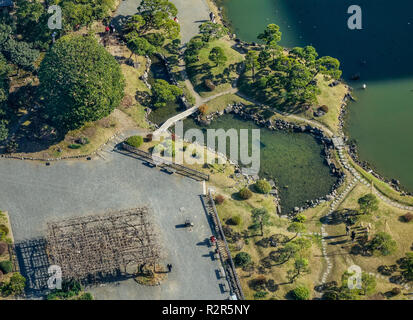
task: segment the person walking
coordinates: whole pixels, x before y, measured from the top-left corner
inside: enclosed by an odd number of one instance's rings
[[[170,273],[172,269],[172,264],[167,264],[168,272]]]
[[[351,238],[352,242],[354,242],[356,237],[356,232],[353,230],[351,234]]]
[[[214,245],[216,241],[216,240],[215,236],[211,236],[210,239],[211,245]]]
[[[347,237],[350,233],[350,228],[347,224],[345,228],[346,232]]]
[[[209,14],[210,20],[211,22],[215,23],[215,16],[213,12],[210,12],[210,16]]]

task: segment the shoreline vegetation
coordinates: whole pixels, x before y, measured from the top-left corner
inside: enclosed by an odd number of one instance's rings
[[[409,205],[413,205],[413,193],[404,188],[396,179],[388,178],[381,176],[368,162],[358,160],[357,147],[353,142],[350,146],[350,153],[355,169],[359,171],[368,181],[372,181],[380,192],[385,196],[397,202]],[[330,108],[329,112],[323,117],[316,118],[312,115],[304,114],[303,116],[310,120],[314,120],[326,126],[336,134],[343,135],[346,142],[349,142],[349,138],[345,133],[343,129],[345,122],[345,117],[347,113],[347,104],[348,100],[354,102],[356,101],[352,94],[352,88],[340,79],[341,84],[345,89],[343,96],[343,100],[337,108]],[[216,0],[207,0],[212,12],[218,12],[219,21],[227,28],[231,31],[231,24]],[[329,105],[328,98],[323,97],[323,100],[319,101],[321,105]],[[330,119],[326,121],[324,120],[326,116]]]
[[[315,235],[314,242],[320,252],[319,256],[321,260],[311,260],[317,255],[317,249],[312,247],[305,257],[309,257],[312,268],[310,275],[304,275],[298,283],[315,289],[310,298],[321,297],[327,299],[408,299],[400,293],[409,291],[408,279],[403,280],[401,275],[397,275],[398,265],[394,261],[402,261],[409,251],[413,249],[409,235],[409,225],[403,223],[403,217],[407,212],[379,198],[371,197],[380,204],[374,210],[374,214],[360,214],[362,199],[367,198],[373,187],[369,188],[358,182],[352,182],[353,176],[346,168],[346,182],[338,188],[338,194],[334,201],[320,204],[316,207],[305,210],[302,214],[307,219],[305,223],[308,232]],[[243,266],[239,272],[246,297],[252,299],[283,299],[287,297],[294,299],[294,295],[290,295],[293,286],[287,288],[281,279],[279,287],[280,274],[284,268],[277,267],[277,274],[262,269],[258,271],[252,267]],[[372,172],[368,172],[353,157],[351,150],[347,154],[350,166],[354,167],[361,176],[373,184],[376,190],[395,202],[413,205],[413,197],[407,196],[395,189],[381,177]],[[237,243],[237,233],[232,230],[227,233],[230,242],[234,241],[231,245],[231,250],[236,257],[243,252],[248,252],[255,266],[265,266],[264,259],[271,264],[271,258],[276,258],[275,252],[279,252],[283,249],[273,250],[267,258],[268,251],[260,246],[261,241],[253,243],[244,240],[243,244]],[[349,264],[361,265],[363,272],[363,286],[367,286],[363,292],[353,293],[345,290],[348,277],[347,268]],[[348,244],[347,240],[332,241],[323,239],[324,233],[328,236],[341,238],[346,219],[356,219],[354,225],[350,226],[357,234],[356,244]],[[382,254],[377,252],[373,253],[361,252],[356,250],[371,250],[372,246],[371,242],[381,236],[389,239],[388,246],[396,245],[398,249]],[[334,118],[337,127],[333,128],[319,119],[313,119],[340,135],[346,137],[342,129],[346,110],[345,105],[341,104]],[[239,103],[239,96],[235,97],[221,97],[211,103],[210,114],[214,115],[223,112],[216,106],[221,103],[230,104]],[[217,205],[218,210],[223,221],[230,218],[236,210],[228,210],[224,205]],[[340,168],[343,167],[336,152],[334,157]],[[276,221],[277,226],[284,224],[283,233],[288,222]],[[353,100],[350,87],[348,93],[347,99]],[[373,227],[373,232],[367,227],[367,237],[365,229],[366,224]],[[331,259],[321,258],[332,252]],[[242,227],[230,227],[238,231],[242,231]],[[388,273],[382,271],[388,268],[393,270]],[[340,254],[348,256],[344,261]],[[275,278],[277,286],[273,286]],[[369,230],[375,236],[369,235]],[[214,1],[207,0],[215,5]],[[395,242],[390,238],[395,237]],[[270,237],[265,239],[275,239]]]
[[[347,173],[331,197],[287,218],[276,214],[278,202],[273,186],[266,180],[242,175],[238,168],[222,154],[225,163],[197,164],[187,165],[210,175],[207,186],[214,190],[214,199],[233,258],[247,299],[289,299],[306,300],[315,298],[352,300],[357,299],[369,299],[376,293],[391,299],[402,298],[401,292],[410,290],[405,285],[413,276],[404,270],[409,258],[407,252],[413,248],[409,237],[411,225],[405,211],[375,197],[367,186],[355,181],[353,175],[344,169],[338,153],[333,150],[327,158],[336,169]],[[341,135],[342,116],[350,88],[339,81],[339,62],[330,57],[318,57],[313,47],[285,49],[276,44],[281,36],[276,25],[269,25],[261,37],[265,45],[250,44],[223,36],[211,41],[214,45],[210,46],[197,38],[189,44],[188,61],[207,74],[206,79],[195,79],[200,86],[205,85],[210,91],[203,96],[215,97],[212,92],[217,87],[211,79],[221,82],[226,94],[208,100],[200,111],[200,121],[209,121],[216,115],[232,112],[245,115],[248,120],[263,126],[302,132],[309,132],[324,139],[331,147],[333,135]],[[150,11],[144,11],[150,16],[133,15],[122,43],[116,38],[106,37],[100,22],[76,32],[97,35],[109,52],[119,60],[126,83],[121,105],[108,116],[79,128],[80,134],[63,141],[66,147],[53,156],[62,156],[62,151],[74,154],[88,150],[95,151],[105,145],[103,140],[88,141],[84,135],[85,130],[95,137],[111,137],[117,129],[124,133],[126,128],[149,128],[146,121],[148,106],[164,107],[177,100],[190,90],[181,87],[186,84],[180,77],[176,84],[156,79],[147,87],[148,62],[145,57],[157,52],[165,55],[173,72],[180,73],[179,58],[179,26],[170,18],[178,14],[172,3],[164,2],[161,10],[167,11],[165,24],[156,25]],[[141,150],[174,153],[175,134],[165,140],[166,148],[158,148],[159,142],[152,141],[151,133],[127,140]],[[353,263],[363,267],[363,290],[349,291],[347,287],[348,276],[347,267]],[[185,143],[179,152],[187,152],[194,158],[211,151],[199,145],[189,150]],[[373,184],[379,190],[404,199],[387,184],[378,180]],[[267,95],[245,96],[252,91],[258,76],[263,80],[260,84]],[[234,75],[243,73],[243,93],[239,94],[236,87],[226,91],[231,83],[239,84]],[[219,25],[214,24],[202,35],[207,38],[220,32]],[[283,106],[284,102],[297,113],[282,112],[270,106]],[[368,180],[369,174],[350,159],[350,163]],[[342,234],[347,225],[354,233],[354,240]],[[256,109],[252,114],[245,112],[239,103]],[[270,81],[279,91],[271,91],[272,86],[265,86]],[[273,55],[279,55],[280,65],[273,60]],[[258,63],[266,65],[258,74]],[[212,10],[219,18],[219,10],[212,6]],[[104,133],[98,130],[94,125],[102,126]],[[216,4],[211,0],[206,0],[210,6]],[[257,108],[266,116],[258,115]],[[277,82],[277,78],[283,78],[283,83]],[[195,73],[192,78],[203,76]],[[378,271],[384,277],[376,277]],[[268,52],[260,55],[264,48]],[[308,108],[300,109],[305,104]]]

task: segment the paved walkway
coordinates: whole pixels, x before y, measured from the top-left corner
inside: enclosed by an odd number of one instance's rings
[[[335,142],[339,155],[340,162],[343,167],[347,169],[353,179],[343,192],[332,201],[329,212],[324,216],[328,220],[332,214],[339,206],[358,183],[364,184],[367,187],[371,188],[372,192],[389,205],[405,210],[413,210],[413,207],[400,204],[389,199],[382,194],[369,182],[360,175],[355,168],[350,165],[347,160],[345,151],[345,147],[341,140],[336,139]],[[322,244],[322,251],[327,267],[322,275],[321,284],[326,283],[333,265],[327,252],[328,244],[326,240],[329,236],[324,225],[321,226]],[[349,255],[345,255],[347,266],[350,267],[353,263],[351,258]],[[377,273],[369,273],[378,278],[384,279],[387,278]],[[402,287],[407,290],[410,290],[410,286],[406,284]]]
[[[174,3],[178,10],[178,18],[181,29],[181,39],[183,44],[185,44],[192,38],[199,33],[199,25],[205,22],[209,21],[209,16],[210,10],[208,5],[205,0],[169,0]]]
[[[42,163],[14,160],[0,159],[0,199],[1,209],[9,212],[12,228],[16,243],[20,243],[35,238],[45,236],[46,223],[51,220],[73,217],[147,205],[152,208],[155,223],[159,229],[166,255],[165,263],[172,263],[174,267],[172,272],[161,286],[151,287],[137,285],[133,280],[129,280],[97,287],[89,290],[99,299],[228,299],[228,294],[222,293],[219,286],[223,280],[217,278],[216,271],[220,266],[217,261],[211,258],[211,250],[204,241],[213,234],[199,195],[203,193],[202,184],[193,180],[165,173],[157,169],[151,169],[135,159],[112,151],[109,145],[102,153],[105,159],[99,159],[88,161],[60,161],[47,166]],[[192,232],[176,227],[184,222],[187,217],[195,224]],[[35,270],[28,268],[27,272],[30,279],[36,278]]]
[[[170,0],[174,3],[178,10],[178,18],[181,29],[181,39],[183,44],[185,44],[199,32],[199,25],[209,20],[209,16],[210,10],[205,0]],[[141,1],[139,0],[122,0],[114,16],[115,25],[119,27],[121,21],[134,14],[137,12],[137,8]]]

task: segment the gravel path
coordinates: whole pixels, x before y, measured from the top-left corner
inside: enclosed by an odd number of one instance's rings
[[[216,273],[220,265],[210,257],[212,249],[203,243],[211,234],[211,228],[201,201],[202,183],[176,175],[170,175],[155,168],[149,168],[136,159],[110,151],[110,146],[101,152],[104,158],[88,161],[60,161],[47,166],[43,163],[1,159],[0,164],[0,199],[1,209],[8,210],[16,243],[20,243],[30,239],[44,236],[46,223],[51,220],[78,216],[148,205],[152,208],[155,222],[159,228],[167,256],[165,263],[172,263],[174,267],[166,282],[158,287],[147,287],[138,285],[132,280],[96,287],[90,290],[97,299],[226,299],[228,295],[221,292],[220,285],[223,279],[218,279]],[[175,227],[185,222],[185,218],[190,218],[195,226],[192,232]],[[31,279],[37,278],[33,270],[29,268],[26,275]],[[26,272],[24,264],[22,272]]]

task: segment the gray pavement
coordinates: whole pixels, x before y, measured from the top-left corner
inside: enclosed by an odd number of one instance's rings
[[[210,10],[205,0],[171,0],[172,3],[174,3],[178,10],[178,18],[181,29],[181,37],[182,43],[187,43],[191,38],[197,34],[199,30],[198,26],[204,22],[209,21],[209,16]],[[117,21],[121,17],[127,17],[136,13],[140,2],[140,0],[123,0],[120,4],[115,14],[114,20]]]
[[[199,33],[199,25],[209,20],[209,16],[210,10],[205,0],[169,0],[174,3],[178,10],[178,17],[180,25],[181,33],[181,37],[182,43],[186,43],[193,37]]]
[[[136,159],[115,152],[101,151],[104,157],[89,161],[64,161],[53,163],[49,167],[42,163],[0,159],[0,208],[9,212],[13,231],[16,242],[44,236],[46,221],[135,207],[149,204],[154,214],[154,220],[161,232],[161,237],[167,256],[164,263],[172,263],[173,269],[167,280],[161,285],[156,287],[147,287],[136,284],[133,280],[112,283],[90,289],[97,299],[225,299],[229,295],[222,293],[219,284],[223,281],[217,279],[216,271],[219,267],[218,263],[212,260],[210,254],[211,249],[204,244],[204,240],[211,235],[211,229],[200,199],[202,188],[201,183],[184,177],[167,174],[155,168],[149,168]],[[192,232],[175,227],[184,222],[187,217],[193,221],[195,226]]]

